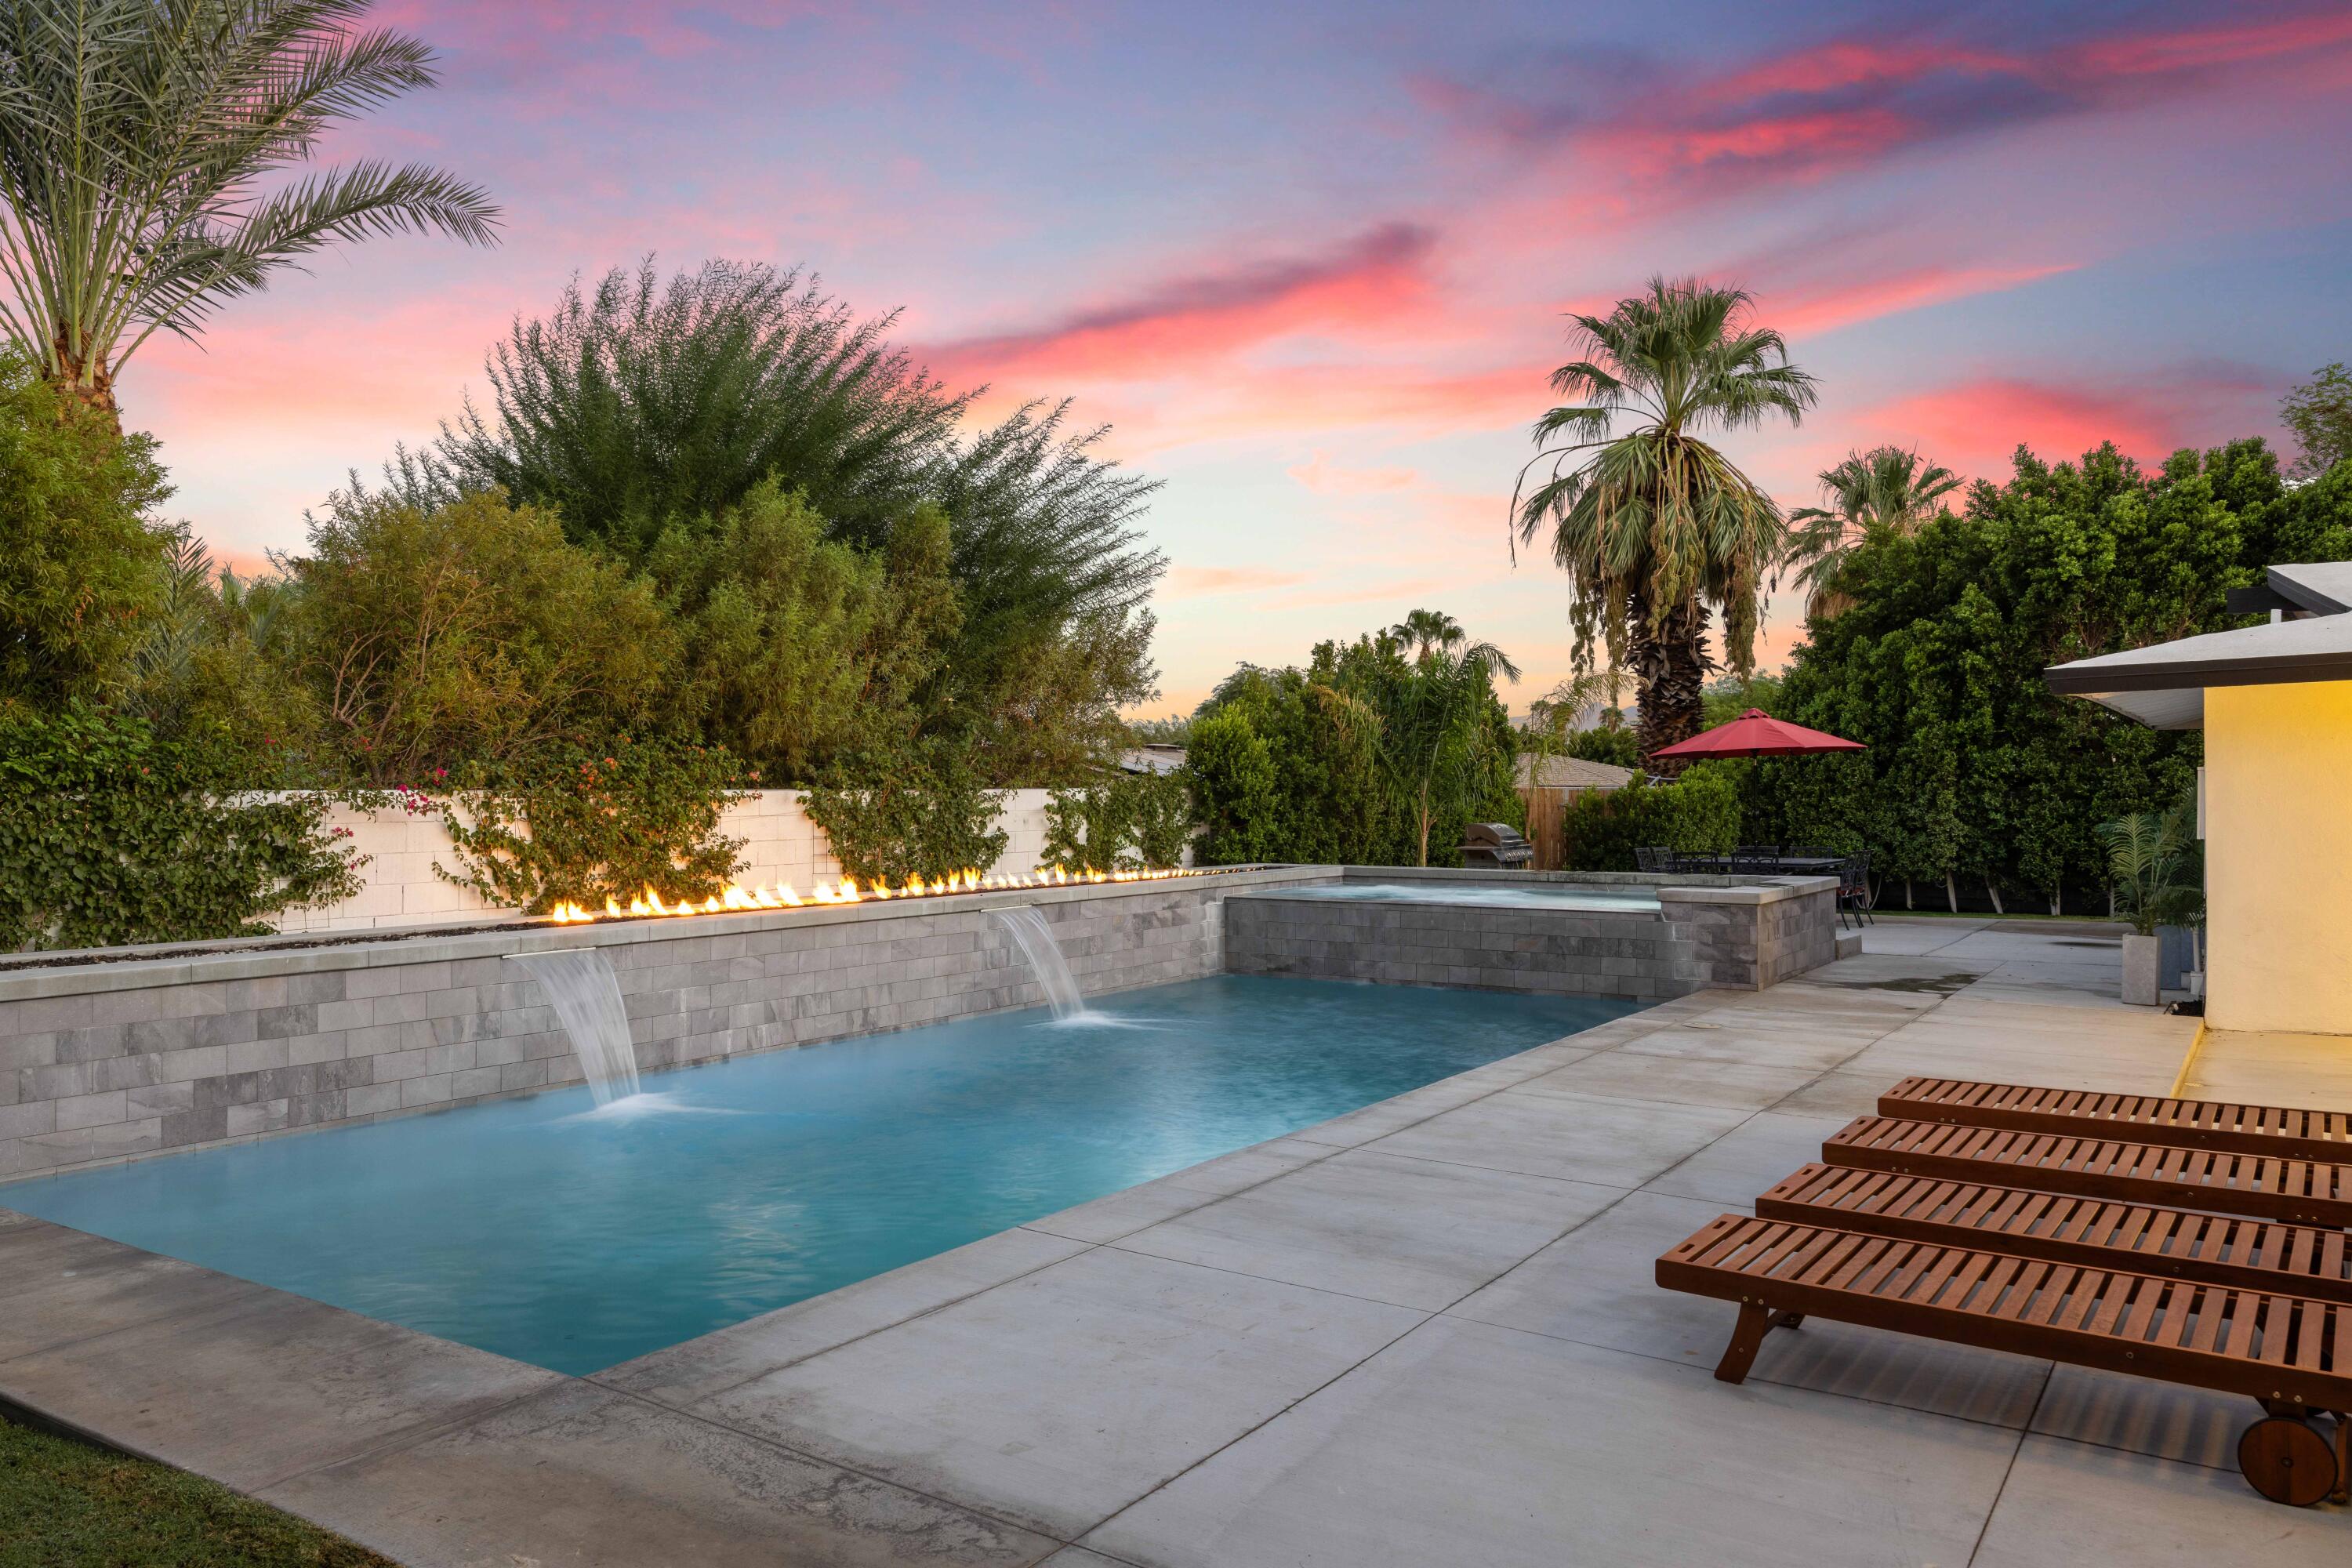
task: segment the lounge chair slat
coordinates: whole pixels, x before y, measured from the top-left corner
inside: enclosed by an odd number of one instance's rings
[[[1858,1118],[1822,1144],[1825,1163],[1853,1168],[2210,1211],[2338,1228],[2352,1225],[2352,1164],[2179,1149],[2102,1140],[2073,1139],[1874,1117]]]
[[[2352,1162],[2352,1114],[2159,1097],[2063,1090],[1999,1083],[1912,1077],[1879,1099],[1881,1117],[2040,1132],[2086,1134],[2099,1132],[2137,1142],[2292,1157],[2330,1163]]]
[[[1867,1233],[1945,1247],[1986,1247],[2051,1261],[2304,1295],[2352,1305],[2352,1253],[2345,1232],[2161,1206],[2073,1197],[1978,1183],[1960,1183],[1816,1163],[1802,1167],[1757,1200],[1758,1217],[1795,1225]]]

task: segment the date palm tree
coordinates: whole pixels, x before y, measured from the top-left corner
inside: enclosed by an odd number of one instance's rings
[[[1797,423],[1816,399],[1813,378],[1790,363],[1780,334],[1751,324],[1749,294],[1691,280],[1652,279],[1645,293],[1619,300],[1609,315],[1571,314],[1574,359],[1553,373],[1551,388],[1570,401],[1549,411],[1533,427],[1538,452],[1522,469],[1513,497],[1514,551],[1549,530],[1552,558],[1571,577],[1577,668],[1591,668],[1597,644],[1635,676],[1642,753],[1646,756],[1698,731],[1704,682],[1717,667],[1706,643],[1710,613],[1723,616],[1725,646],[1735,670],[1750,673],[1760,586],[1780,553],[1786,526],[1776,503],[1700,434],[1756,426],[1775,416]]]
[[[1790,533],[1783,563],[1807,595],[1807,614],[1813,616],[1832,616],[1851,605],[1831,588],[1832,581],[1854,548],[1876,533],[1914,533],[1934,515],[1937,503],[1960,487],[1960,479],[1951,470],[1925,460],[1916,451],[1889,445],[1854,453],[1818,476],[1826,506],[1798,509],[1790,515]]]
[[[0,302],[0,326],[70,401],[118,420],[113,387],[122,364],[158,330],[192,338],[223,300],[264,288],[272,273],[331,243],[399,232],[442,232],[476,245],[492,242],[498,211],[481,189],[430,166],[369,161],[278,180],[310,159],[329,129],[434,80],[431,50],[412,37],[360,25],[370,0],[0,0],[0,265],[15,300]]]

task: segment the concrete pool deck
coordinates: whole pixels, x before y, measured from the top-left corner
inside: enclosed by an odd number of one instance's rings
[[[412,1563],[1054,1563],[1054,1567],[1905,1563],[2002,1568],[2091,1562],[2336,1564],[2352,1550],[2352,1510],[2282,1510],[2252,1493],[2231,1458],[2250,1403],[1829,1323],[1771,1337],[1742,1387],[1712,1381],[1730,1310],[1651,1284],[1655,1254],[1719,1212],[1740,1209],[1895,1079],[1916,1071],[2162,1092],[2179,1069],[2196,1023],[2119,1005],[2114,938],[1946,919],[1874,926],[1860,956],[1759,993],[1700,993],[582,1380],[557,1375],[45,1224],[0,1213],[0,1399],[229,1482]],[[2286,1072],[2266,1082],[2248,1058],[2232,1092],[2283,1103],[2329,1103]]]

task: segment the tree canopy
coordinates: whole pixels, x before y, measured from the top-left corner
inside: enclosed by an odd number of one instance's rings
[[[2274,456],[2257,439],[2202,452],[2182,451],[2152,474],[2105,445],[2074,463],[2046,464],[2021,447],[2007,483],[1975,485],[1961,513],[1943,513],[1912,533],[1877,532],[1853,550],[1827,584],[1850,604],[1838,616],[1811,620],[1773,705],[1780,716],[1866,743],[1862,754],[1759,762],[1751,772],[1745,834],[1755,842],[1820,842],[1874,853],[1874,873],[1935,888],[1956,907],[1963,883],[1998,905],[2004,889],[2041,897],[2053,910],[2107,886],[2098,825],[2133,813],[2168,810],[2191,787],[2201,736],[2157,731],[2048,690],[2041,674],[2049,665],[2226,627],[2225,590],[2253,582],[2274,561],[2352,559],[2352,465],[2302,488],[2283,484]]]

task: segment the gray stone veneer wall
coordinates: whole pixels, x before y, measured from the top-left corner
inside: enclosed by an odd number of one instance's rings
[[[1093,994],[1206,976],[1223,969],[1220,902],[1244,887],[1332,879],[1334,868],[1301,868],[1191,879],[732,915],[562,928],[537,925],[305,948],[255,941],[204,954],[0,970],[0,1180],[520,1092],[579,1079],[580,1068],[537,984],[504,958],[509,952],[583,946],[603,947],[615,966],[644,1068],[652,1069],[1039,1004],[1041,992],[989,908],[1033,903],[1045,915],[1080,986]]]
[[[1759,990],[1835,960],[1838,925],[1834,878],[1778,878],[1761,886],[1664,887],[1658,892],[1666,918],[1691,939],[1701,964],[1705,985]]]
[[[1235,973],[1402,984],[1441,984],[1528,993],[1580,994],[1653,1001],[1685,994],[1707,984],[1691,939],[1659,916],[1632,913],[1565,911],[1454,905],[1287,898],[1271,892],[1230,898],[1225,904],[1226,968]]]

